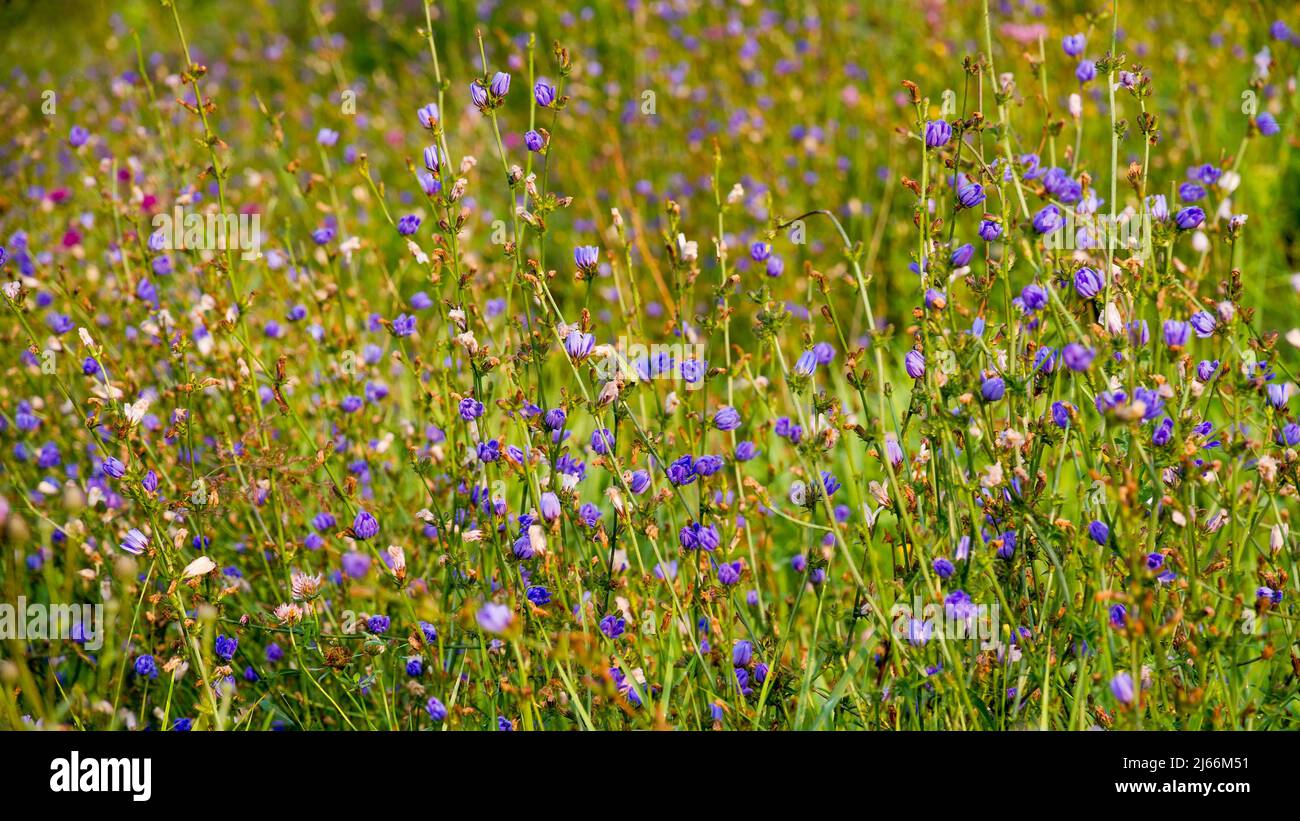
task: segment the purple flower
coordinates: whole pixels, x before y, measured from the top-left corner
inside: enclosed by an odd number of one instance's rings
[[[1063,361],[1070,370],[1077,372],[1087,371],[1095,357],[1095,352],[1090,348],[1078,343],[1068,343],[1062,351]]]
[[[574,257],[575,263],[579,270],[586,272],[592,271],[598,266],[599,260],[599,250],[596,246],[588,245],[574,247]]]
[[[739,561],[736,561],[728,563],[724,562],[719,564],[717,572],[718,579],[720,583],[726,586],[732,586],[739,582],[743,569],[743,564]]]
[[[548,521],[553,521],[561,515],[561,506],[558,497],[554,492],[547,491],[542,493],[539,506],[540,506],[541,515]]]
[[[1166,345],[1174,349],[1179,349],[1187,345],[1190,340],[1191,327],[1188,323],[1177,320],[1166,320],[1163,324],[1163,338]]]
[[[970,263],[973,258],[975,251],[974,246],[968,243],[960,246],[952,251],[950,259],[951,265],[956,268],[964,267]]]
[[[1199,311],[1191,316],[1189,322],[1199,338],[1207,338],[1213,335],[1217,324],[1216,317],[1207,311]]]
[[[138,529],[132,527],[127,533],[123,540],[121,547],[123,550],[134,555],[141,555],[149,545],[149,539]]]
[[[1048,205],[1035,214],[1032,220],[1033,227],[1040,234],[1046,235],[1059,230],[1063,224],[1063,218],[1059,208],[1055,205]]]
[[[415,215],[405,215],[398,219],[397,228],[399,235],[404,236],[409,236],[415,234],[421,223],[421,219]]]
[[[1131,705],[1135,695],[1133,678],[1126,672],[1119,672],[1110,682],[1110,688],[1112,693],[1119,702],[1125,705]]]
[[[971,181],[959,186],[957,190],[957,201],[964,208],[973,208],[984,202],[986,198],[982,185]],[[997,224],[985,219],[984,223],[996,226]],[[983,236],[983,223],[980,230]],[[993,237],[985,237],[986,241]]]
[[[371,514],[364,510],[360,510],[356,515],[351,528],[353,537],[360,540],[369,540],[378,534],[380,528],[377,519]]]
[[[1056,351],[1052,347],[1043,345],[1036,351],[1034,359],[1034,370],[1048,373],[1052,373],[1055,369],[1057,357]]]
[[[545,141],[541,134],[535,130],[528,130],[524,136],[524,143],[529,151],[536,152],[540,151],[545,145]]]
[[[633,493],[639,495],[644,493],[650,487],[650,476],[648,472],[644,470],[638,470],[633,473],[629,482],[629,487]]]
[[[926,122],[924,133],[925,144],[930,148],[937,148],[946,144],[950,139],[952,135],[952,129],[948,122],[940,120]]]
[[[426,710],[431,719],[435,722],[441,722],[445,720],[448,714],[447,709],[441,701],[435,697],[430,697],[426,704]]]
[[[538,80],[534,87],[534,97],[538,105],[545,108],[550,106],[555,102],[557,95],[556,88],[545,80]]]
[[[115,457],[109,456],[104,459],[102,466],[103,472],[107,475],[113,478],[123,478],[126,469],[125,465]]]
[[[238,647],[238,639],[222,634],[217,636],[214,643],[214,653],[220,658],[226,661],[230,661],[233,657]]]
[[[1256,117],[1256,125],[1261,135],[1266,137],[1270,137],[1279,133],[1281,129],[1274,116],[1268,112],[1263,112]]]
[[[1075,289],[1079,296],[1089,300],[1097,295],[1105,288],[1105,280],[1101,273],[1090,267],[1080,267],[1074,278]]]
[[[156,679],[158,676],[158,669],[153,656],[145,654],[138,657],[134,663],[133,668],[136,675],[145,678]]]
[[[440,116],[436,103],[429,103],[417,110],[417,118],[422,128],[430,129],[434,128]]]
[[[1214,376],[1220,364],[1218,360],[1203,360],[1198,363],[1196,371],[1198,380],[1204,383],[1209,382]]]
[[[1152,443],[1157,447],[1164,447],[1169,443],[1172,437],[1174,423],[1171,418],[1165,417],[1152,434]]]
[[[924,376],[926,364],[924,355],[920,351],[914,350],[910,350],[906,355],[904,359],[905,370],[912,379],[919,379]]]
[[[796,375],[803,377],[810,377],[816,369],[818,363],[816,355],[810,350],[803,352],[795,363],[793,371]]]
[[[949,579],[955,572],[955,567],[949,559],[943,557],[935,558],[932,566],[936,574],[943,579]]]
[[[1079,33],[1077,34],[1065,36],[1062,40],[1062,46],[1064,53],[1071,57],[1079,57],[1083,52],[1086,45],[1086,38],[1084,34]]]
[[[715,527],[711,525],[707,526],[702,525],[698,522],[694,522],[682,528],[679,533],[679,542],[685,550],[701,550],[711,551],[716,549],[720,542],[720,535]]]
[[[1068,428],[1070,417],[1070,409],[1067,404],[1058,401],[1053,403],[1050,410],[1054,424],[1063,429]]]
[[[1180,200],[1186,203],[1195,202],[1205,197],[1206,193],[1205,189],[1201,186],[1194,183],[1187,182],[1180,185],[1178,191]]]
[[[488,89],[483,86],[481,80],[474,80],[470,86],[470,94],[473,105],[481,111],[485,111],[489,106],[489,96]]]
[[[490,463],[498,461],[501,455],[501,449],[500,442],[494,438],[490,440],[480,441],[476,447],[476,452],[479,459],[485,463]]]
[[[1090,523],[1088,530],[1089,537],[1099,545],[1104,546],[1108,543],[1110,534],[1109,527],[1103,522],[1099,520],[1095,520]]]
[[[1096,76],[1096,67],[1094,62],[1086,59],[1079,62],[1076,68],[1075,74],[1076,78],[1082,85],[1092,81]]]
[[[675,485],[681,486],[693,483],[697,477],[694,462],[694,456],[687,454],[680,457],[669,465],[667,472],[668,479]]]
[[[1035,312],[1044,309],[1048,302],[1048,292],[1044,287],[1035,283],[1031,283],[1024,288],[1021,293],[1021,300],[1025,310],[1028,312]]]
[[[1278,409],[1285,409],[1288,401],[1288,390],[1286,384],[1280,384],[1274,383],[1268,385],[1266,391],[1269,404]]]
[[[1181,210],[1175,215],[1174,220],[1179,229],[1184,230],[1189,230],[1197,227],[1203,223],[1205,219],[1205,214],[1203,210],[1196,206],[1190,206]]]
[[[1164,222],[1168,220],[1170,215],[1166,198],[1163,194],[1157,194],[1147,197],[1147,207],[1152,218],[1158,222]]]
[[[429,145],[424,149],[423,158],[425,167],[430,173],[435,174],[439,172],[442,162],[442,153],[437,145]],[[429,193],[426,185],[425,187],[426,193]]]
[[[739,413],[733,408],[729,406],[722,406],[715,414],[713,418],[713,424],[718,430],[725,431],[735,430],[741,426],[742,420]]]
[[[1000,376],[993,376],[984,380],[981,386],[981,394],[984,400],[990,402],[999,400],[1004,396],[1006,387],[1005,382]]]
[[[611,639],[616,639],[625,633],[625,619],[618,617],[613,614],[609,614],[602,618],[599,624],[599,628],[604,635]]]
[[[1002,228],[1001,223],[993,220],[986,219],[981,222],[978,230],[979,236],[987,242],[990,242],[998,238],[1002,232]]]
[[[511,77],[508,73],[502,72],[496,72],[490,82],[489,89],[492,95],[498,98],[504,97],[509,91],[511,81]]]
[[[565,340],[565,348],[570,357],[580,363],[589,356],[594,346],[594,336],[576,329],[571,331]]]
[[[721,470],[725,463],[721,457],[714,455],[702,455],[696,460],[694,468],[696,474],[702,478],[710,476]]]
[[[1015,532],[1010,530],[1001,534],[999,538],[1000,543],[996,551],[996,556],[1001,559],[1005,560],[1009,560],[1014,556],[1017,540]]]
[[[908,642],[914,646],[921,646],[927,643],[930,639],[933,631],[934,623],[932,620],[923,620],[913,618],[908,620],[906,638]]]
[[[460,402],[458,406],[458,412],[462,419],[469,421],[479,418],[483,415],[485,409],[483,404],[479,401],[472,397],[465,397]]]
[[[513,620],[513,614],[510,608],[504,605],[491,602],[487,602],[477,611],[476,620],[479,626],[488,633],[499,634],[506,632]]]
[[[409,336],[415,332],[415,318],[407,314],[403,313],[398,316],[392,323],[392,332],[395,336],[402,337]]]
[[[1116,604],[1109,609],[1109,620],[1112,626],[1117,629],[1122,629],[1126,624],[1128,620],[1128,612],[1126,607],[1122,604]]]

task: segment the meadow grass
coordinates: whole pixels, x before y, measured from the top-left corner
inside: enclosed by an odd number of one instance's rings
[[[962,729],[1277,729],[1297,726],[1294,509],[1300,432],[1295,416],[1296,85],[1300,40],[1267,4],[606,2],[570,7],[515,3],[140,2],[112,9],[13,3],[0,15],[8,77],[0,96],[3,381],[0,385],[0,588],[1,727],[21,728],[257,730]],[[102,605],[55,636],[25,630],[26,606]]]

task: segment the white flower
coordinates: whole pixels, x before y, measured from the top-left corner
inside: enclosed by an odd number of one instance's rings
[[[801,506],[805,504],[807,496],[807,489],[805,484],[801,481],[796,481],[791,486],[789,492],[789,500],[797,506]]]
[[[135,426],[139,424],[148,410],[150,403],[148,397],[143,397],[136,402],[124,405],[123,411],[130,425]]]
[[[295,603],[282,603],[275,608],[274,614],[280,623],[286,625],[293,625],[302,621],[304,613],[302,608]]]
[[[397,545],[390,545],[386,551],[391,560],[394,571],[402,569],[406,567],[406,562],[403,548]]]
[[[413,241],[408,239],[407,244],[408,249],[419,264],[424,265],[429,263],[429,258],[417,244]]]
[[[1277,523],[1271,528],[1270,535],[1270,547],[1271,551],[1276,552],[1282,550],[1286,543],[1289,533],[1289,526],[1284,523]]]
[[[1082,114],[1082,99],[1080,94],[1076,93],[1071,93],[1068,99],[1068,110],[1071,116],[1076,119],[1080,118]]]
[[[291,577],[291,587],[293,598],[300,600],[310,600],[317,596],[323,583],[323,575],[310,576],[301,572],[294,572]]]
[[[1003,472],[1001,463],[993,463],[986,467],[979,481],[983,487],[990,489],[999,486],[1003,481]]]
[[[698,243],[694,241],[687,241],[683,233],[677,234],[677,244],[680,255],[685,261],[692,262],[698,258]]]
[[[339,245],[339,251],[343,253],[346,261],[350,263],[352,254],[361,249],[361,240],[354,235]]]
[[[182,573],[182,578],[187,579],[199,576],[205,575],[216,568],[215,562],[206,556],[201,556],[188,564]]]
[[[529,527],[528,534],[530,545],[533,551],[541,556],[546,553],[547,546],[547,542],[544,529],[538,524],[534,524]]]
[[[614,379],[606,383],[603,387],[598,397],[598,406],[605,406],[616,400],[619,394],[619,387],[618,380]]]

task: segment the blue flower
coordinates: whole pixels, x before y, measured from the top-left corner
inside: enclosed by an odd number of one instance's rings
[[[217,656],[223,660],[230,661],[237,650],[238,644],[237,638],[232,637],[222,634],[217,637],[214,643],[214,651]]]
[[[355,517],[351,529],[353,537],[359,540],[367,540],[372,538],[379,533],[379,523],[373,515],[364,510],[360,510]]]
[[[158,676],[158,669],[153,655],[140,655],[134,663],[133,668],[136,675],[145,678],[156,679]]]
[[[612,614],[609,614],[602,618],[599,624],[599,628],[604,635],[611,639],[615,639],[621,636],[625,631],[625,620]]]

